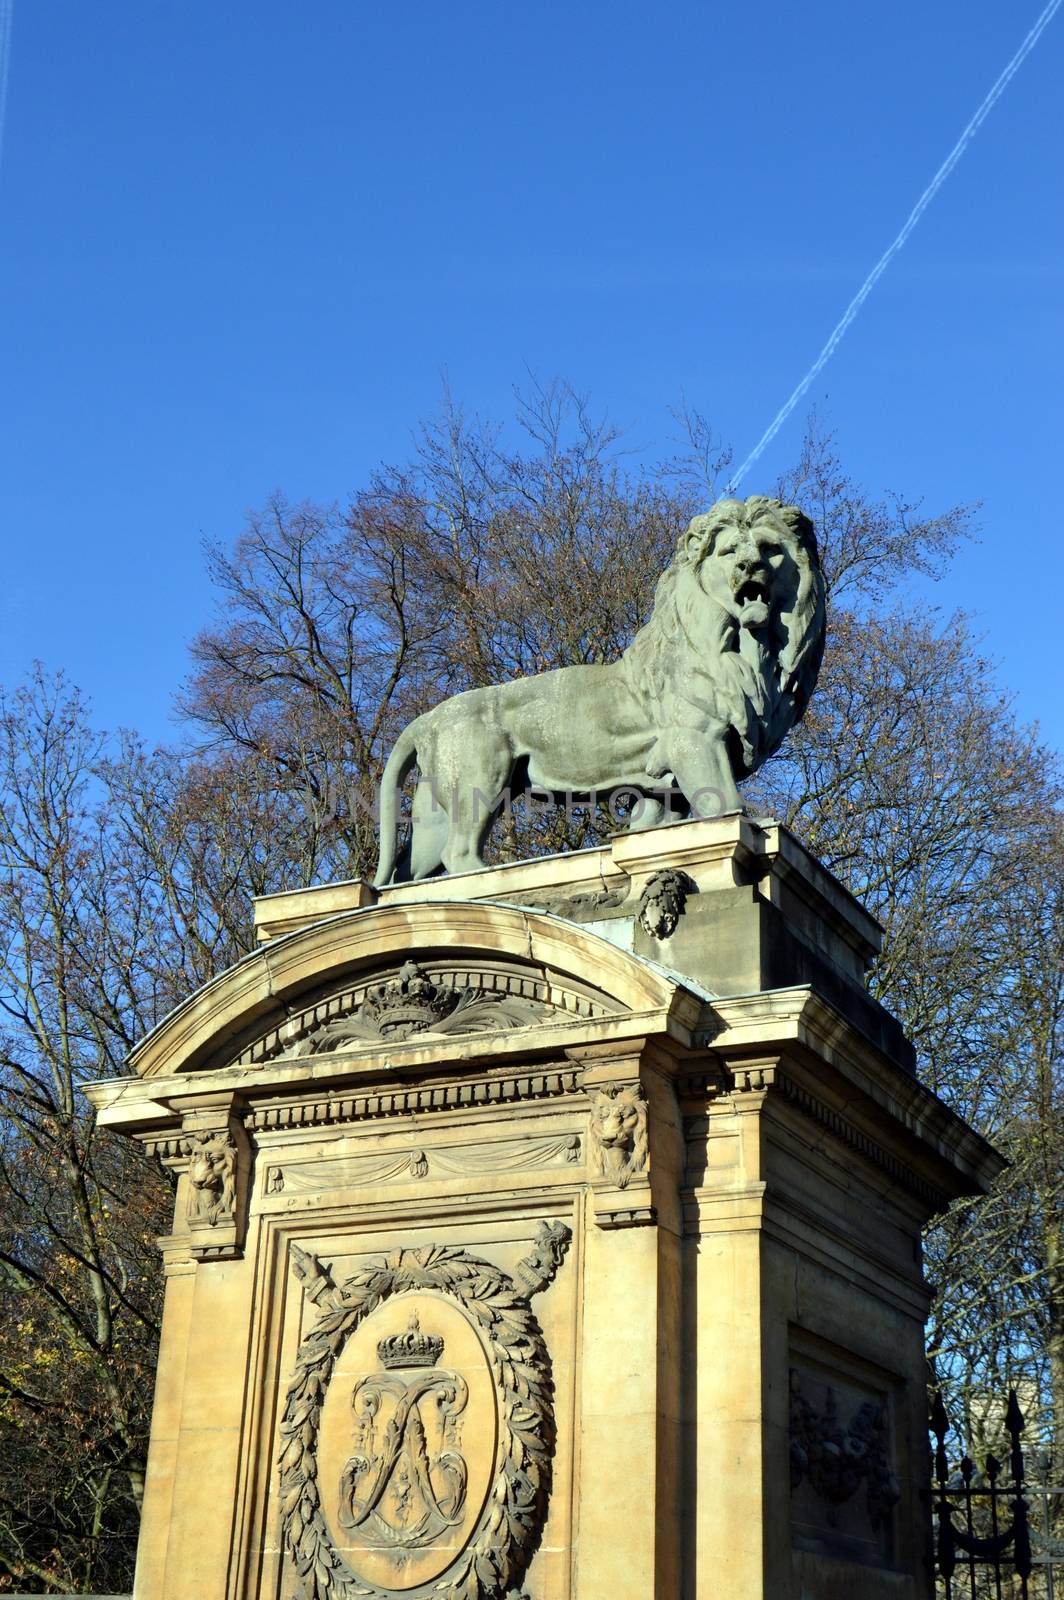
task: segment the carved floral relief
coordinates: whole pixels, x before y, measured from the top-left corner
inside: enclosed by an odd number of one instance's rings
[[[871,1529],[884,1527],[900,1497],[900,1487],[892,1468],[885,1407],[869,1399],[859,1404],[846,1421],[840,1411],[834,1388],[826,1385],[822,1407],[812,1404],[798,1368],[790,1369],[790,1471],[792,1490],[807,1481],[817,1496],[833,1507],[840,1507],[863,1491]]]

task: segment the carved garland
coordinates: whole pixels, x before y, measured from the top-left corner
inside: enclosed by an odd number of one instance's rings
[[[517,1266],[520,1288],[501,1270],[458,1249],[438,1246],[396,1251],[370,1262],[338,1288],[317,1258],[292,1245],[293,1269],[324,1314],[300,1347],[280,1429],[281,1513],[283,1543],[295,1561],[308,1600],[386,1600],[389,1593],[357,1578],[334,1547],[321,1510],[316,1458],[321,1409],[334,1366],[353,1330],[388,1297],[411,1290],[434,1290],[454,1297],[479,1330],[488,1347],[501,1427],[500,1463],[480,1522],[452,1574],[430,1584],[438,1600],[479,1600],[507,1594],[518,1583],[533,1554],[549,1494],[553,1437],[552,1384],[549,1358],[541,1330],[526,1300],[552,1280],[572,1237],[569,1228],[557,1223],[541,1225],[536,1250]]]
[[[695,883],[686,873],[666,867],[655,873],[648,879],[639,902],[638,921],[648,935],[658,940],[669,938],[675,932],[685,907],[687,898],[695,889]]]

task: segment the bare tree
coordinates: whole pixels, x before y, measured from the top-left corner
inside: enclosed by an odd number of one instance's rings
[[[101,745],[87,726],[77,693],[39,673],[27,689],[0,701],[0,997],[0,1094],[6,1119],[0,1155],[0,1262],[7,1312],[0,1337],[0,1387],[5,1431],[14,1445],[0,1491],[0,1564],[14,1576],[50,1584],[85,1583],[127,1563],[122,1543],[133,1538],[142,1487],[159,1293],[149,1242],[164,1216],[164,1185],[138,1153],[97,1144],[94,1121],[79,1092],[82,1082],[117,1068],[125,1041],[105,1019],[127,1011],[122,968],[103,954],[114,938],[106,923],[112,861],[89,795]]]
[[[129,1581],[143,1479],[161,1289],[155,1237],[168,1229],[173,1196],[167,1175],[134,1144],[97,1135],[94,1113],[80,1091],[85,1080],[123,1072],[127,1050],[177,1002],[246,951],[251,934],[249,896],[284,882],[305,864],[289,856],[306,845],[301,812],[296,829],[255,764],[222,754],[210,765],[122,742],[115,751],[92,729],[77,691],[38,670],[25,688],[0,699],[0,1032],[0,1302],[0,1578],[58,1589],[121,1587]]]

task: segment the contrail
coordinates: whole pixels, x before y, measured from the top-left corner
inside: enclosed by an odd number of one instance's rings
[[[11,32],[14,0],[0,0],[0,163],[2,160],[8,79],[9,73]]]
[[[898,234],[877,262],[852,300],[810,369],[773,420],[755,447],[731,478],[726,493],[734,490],[774,437],[827,363],[877,282],[895,255],[901,250],[924,212],[959,161],[968,145],[1064,0],[1050,0],[963,130],[958,140],[918,200]]]

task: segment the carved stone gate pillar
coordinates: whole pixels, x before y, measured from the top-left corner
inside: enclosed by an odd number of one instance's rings
[[[577,1594],[679,1594],[682,1498],[681,1493],[681,1375],[675,1348],[682,1296],[679,1204],[683,1149],[671,1057],[640,1038],[639,1053],[618,1054],[613,1044],[579,1051],[590,1109],[589,1140],[590,1203],[586,1236],[580,1361],[582,1398],[580,1417],[581,1480]],[[597,1493],[595,1463],[607,1465],[608,1490]]]
[[[930,1597],[920,1225],[954,1196],[981,1190],[1001,1165],[994,1152],[917,1082],[906,1040],[862,984],[879,933],[857,904],[782,830],[737,816],[618,838],[603,849],[384,890],[345,884],[259,901],[260,948],[173,1013],[132,1053],[130,1078],[94,1086],[101,1122],[150,1146],[179,1173],[174,1229],[161,1244],[168,1284],[135,1596],[143,1600],[710,1600]]]

